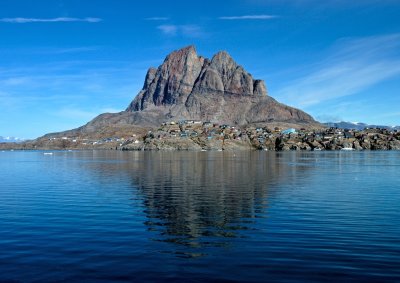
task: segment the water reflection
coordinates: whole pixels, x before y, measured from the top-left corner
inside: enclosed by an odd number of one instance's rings
[[[275,189],[270,190],[269,186],[280,183],[287,178],[291,171],[290,163],[281,161],[281,156],[275,153],[243,152],[239,153],[201,152],[197,153],[189,152],[170,153],[166,152],[156,152],[154,153],[132,153],[130,159],[137,162],[128,162],[124,165],[129,168],[133,187],[137,188],[143,199],[147,219],[145,223],[149,230],[155,233],[154,240],[183,245],[192,248],[229,245],[227,238],[244,237],[244,230],[254,229],[255,218],[267,217],[269,194],[273,194]]]
[[[90,171],[97,172],[105,182],[112,176],[123,176],[124,181],[119,183],[129,182],[135,206],[138,198],[140,199],[145,217],[144,223],[149,231],[153,234],[152,240],[175,245],[173,251],[182,256],[176,246],[195,249],[184,255],[197,256],[196,249],[210,247],[228,247],[234,239],[249,236],[248,230],[257,230],[257,218],[263,218],[268,217],[268,201],[286,184],[299,179],[299,175],[306,177],[311,164],[315,164],[315,155],[284,154],[272,152],[121,152],[92,152],[94,162],[85,164],[86,169],[92,167]]]

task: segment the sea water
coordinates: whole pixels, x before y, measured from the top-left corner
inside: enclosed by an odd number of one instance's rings
[[[400,281],[400,152],[267,152],[263,151],[227,152],[133,152],[107,151],[53,151],[51,155],[41,151],[0,152],[0,282],[144,282],[171,282],[230,281],[235,282]]]

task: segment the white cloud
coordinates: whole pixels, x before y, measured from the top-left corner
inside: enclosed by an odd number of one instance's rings
[[[165,21],[171,19],[167,17],[148,17],[150,18],[145,18],[145,20],[154,21]]]
[[[178,28],[178,26],[174,25],[161,25],[157,27],[160,30],[165,34],[168,35],[176,35]]]
[[[1,17],[0,22],[13,23],[17,23],[21,24],[24,23],[45,22],[82,22],[95,23],[100,22],[103,20],[99,18],[90,18],[92,17],[84,18],[72,18],[68,17],[48,18],[23,18],[19,17],[17,18],[2,18]]]
[[[202,29],[198,26],[196,25],[183,25],[179,27],[183,35],[193,37],[198,37],[202,35],[203,33]]]
[[[174,36],[181,35],[189,37],[200,37],[205,34],[204,33],[201,27],[197,25],[159,25],[161,26],[157,26],[157,29],[161,30],[164,34],[170,36]]]
[[[365,90],[374,85],[390,78],[400,75],[400,55],[397,50],[400,50],[400,34],[376,36],[355,39],[342,39],[330,50],[330,54],[320,63],[310,66],[304,66],[304,69],[310,69],[310,72],[288,84],[288,86],[276,92],[276,96],[285,103],[299,107],[306,107],[319,104],[336,98],[353,95]]]
[[[264,15],[251,15],[233,16],[223,16],[218,18],[218,19],[223,20],[268,20],[273,19],[279,17],[275,15],[268,15],[262,14]]]

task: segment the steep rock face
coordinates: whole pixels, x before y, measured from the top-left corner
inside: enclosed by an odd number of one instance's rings
[[[143,88],[139,94],[129,106],[126,111],[141,111],[153,106],[161,106],[185,104],[190,95],[203,94],[235,94],[252,96],[253,95],[261,96],[266,95],[266,89],[263,81],[259,80],[253,80],[252,76],[234,61],[227,52],[222,51],[213,56],[211,61],[202,57],[197,55],[194,45],[175,51],[168,55],[163,63],[158,69],[150,68],[148,71]]]
[[[136,98],[130,105],[127,110],[134,111],[143,110],[151,106],[170,105],[183,103],[192,90],[196,79],[197,79],[202,69],[204,62],[204,58],[197,56],[196,49],[192,46],[190,46],[174,52],[167,56],[163,64],[158,69],[150,68],[147,73],[144,86],[142,90]]]
[[[243,67],[237,64],[226,51],[221,51],[214,55],[211,60],[198,56],[193,46],[189,46],[182,49],[172,52],[157,69],[152,68],[148,70],[143,88],[126,110],[138,116],[146,116],[150,114],[159,118],[154,124],[167,120],[194,119],[206,120],[241,125],[253,123],[287,122],[296,123],[316,123],[311,116],[297,109],[279,103],[267,95],[267,90],[263,80],[253,79],[252,75],[245,71]]]

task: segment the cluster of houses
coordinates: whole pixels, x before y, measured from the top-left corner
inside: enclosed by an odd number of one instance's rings
[[[133,134],[122,137],[108,137],[97,139],[91,139],[80,137],[51,137],[41,146],[45,147],[72,148],[123,148],[127,145],[131,145],[135,148],[146,148],[146,144],[157,143],[163,145],[164,141],[170,144],[195,143],[202,148],[224,148],[224,145],[231,144],[242,145],[258,149],[273,150],[325,150],[352,149],[360,150],[365,149],[400,149],[400,134],[399,130],[377,129],[353,130],[349,129],[325,128],[314,130],[287,128],[254,127],[250,126],[244,128],[225,124],[214,123],[209,121],[189,120],[164,122],[158,129],[150,131],[146,134],[137,136]]]
[[[277,127],[272,129],[267,127],[252,127],[240,128],[224,124],[219,124],[206,121],[186,120],[178,122],[165,122],[157,131],[151,131],[144,137],[144,141],[171,139],[212,140],[219,140],[223,141],[232,140],[241,141],[250,143],[252,147],[260,149],[279,150],[316,150],[329,149],[333,150],[342,149],[389,149],[397,147],[400,139],[400,133],[396,130],[391,131],[384,129],[366,129],[361,131],[357,130],[347,129],[329,128],[314,130],[301,129],[297,130],[293,128],[282,129]]]
[[[291,133],[284,135],[280,135],[276,143],[276,149],[279,150],[358,150],[396,150],[400,149],[400,133],[396,130],[391,131],[387,129],[382,129],[378,128],[361,130],[331,128],[316,131],[301,131],[297,133]]]
[[[209,140],[214,139],[238,139],[240,140],[244,133],[239,129],[235,127],[224,124],[221,125],[219,124],[206,121],[205,122],[196,120],[184,120],[179,122],[166,122],[162,124],[161,128],[155,131],[150,131],[147,136],[149,138],[155,138],[159,139],[170,138],[189,138],[204,137]]]
[[[63,147],[77,147],[81,146],[86,147],[103,145],[114,144],[112,145],[118,144],[122,145],[122,144],[128,140],[128,139],[121,137],[109,137],[98,139],[92,139],[77,137],[69,137],[65,136],[63,137],[56,137],[48,138],[48,142],[53,143],[62,144],[66,145]],[[133,136],[133,140],[136,140],[136,136],[134,134]]]

